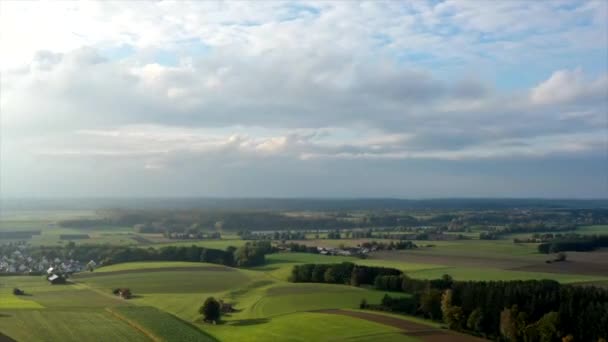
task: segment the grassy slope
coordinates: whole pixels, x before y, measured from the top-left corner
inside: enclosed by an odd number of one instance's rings
[[[400,334],[397,329],[374,323],[342,316],[303,312],[266,319],[254,319],[238,321],[228,326],[210,326],[206,329],[213,335],[224,341],[338,341],[342,340],[357,341],[417,341],[417,339]]]
[[[237,270],[230,272],[217,272],[202,270],[200,278],[189,272],[159,272],[124,274],[108,274],[100,273],[94,277],[81,279],[89,286],[101,289],[113,282],[133,282],[132,289],[139,288],[144,290],[134,292],[140,296],[128,302],[133,304],[156,307],[194,324],[221,340],[265,340],[270,337],[282,341],[292,340],[295,329],[302,329],[294,325],[295,315],[302,315],[303,321],[296,324],[306,324],[314,327],[305,334],[297,330],[298,340],[309,340],[313,338],[323,340],[323,336],[335,341],[335,336],[352,337],[359,341],[372,340],[376,341],[389,340],[414,341],[399,334],[392,328],[347,317],[305,313],[306,311],[330,308],[356,308],[363,297],[370,301],[378,301],[385,293],[361,288],[322,284],[293,284],[278,280],[264,272],[251,270]],[[210,294],[234,304],[239,312],[224,317],[225,324],[218,326],[201,324],[197,309]],[[161,274],[165,279],[163,291],[151,292],[145,290],[149,285],[140,287],[131,276],[143,276],[142,280],[147,280]],[[183,266],[183,263],[150,263],[143,266],[152,268],[178,266]],[[121,270],[137,268],[137,263],[112,266]],[[243,277],[241,281],[230,280],[233,273]],[[331,325],[331,334],[324,330],[326,325]],[[304,255],[304,259],[311,261],[312,256]],[[215,283],[223,283],[223,287],[212,285]],[[119,312],[132,309],[122,307]]]
[[[102,310],[89,310],[85,311],[79,310],[18,310],[6,313],[0,319],[0,330],[5,334],[19,341],[97,341],[149,341],[150,339],[137,330]]]
[[[167,313],[152,307],[133,306],[112,309],[111,312],[118,317],[139,328],[147,334],[164,341],[196,342],[215,341],[215,339],[196,327]]]
[[[225,267],[220,265],[207,263],[187,262],[176,262],[154,261],[150,261],[148,262],[134,262],[117,264],[101,267],[95,270],[95,273],[113,272],[117,271],[134,270],[150,269],[169,268],[167,269],[175,268],[186,267],[190,268],[195,267],[207,268],[212,267],[216,267],[220,269]]]
[[[124,301],[97,293],[80,284],[72,285],[51,285],[41,277],[23,276],[16,277],[0,277],[0,331],[16,340],[23,341],[81,341],[86,337],[86,341],[148,341],[148,338],[122,321],[116,319],[105,311],[105,307],[118,307],[126,305]],[[26,291],[27,295],[17,297],[12,294],[12,287],[18,287]]]

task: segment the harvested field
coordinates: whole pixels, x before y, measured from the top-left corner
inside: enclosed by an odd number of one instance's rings
[[[589,275],[608,276],[608,251],[602,250],[603,251],[585,252],[567,252],[567,261],[562,262],[542,263],[537,263],[514,268],[511,270],[526,271],[530,271],[554,273],[580,274],[585,275]],[[546,256],[548,260],[554,256],[550,254]]]
[[[87,234],[62,234],[60,235],[59,236],[60,240],[75,240],[88,239],[91,237]]]
[[[408,251],[381,251],[370,254],[370,259],[378,259],[396,261],[401,261],[411,263],[418,263],[451,266],[478,267],[485,267],[507,269],[531,265],[531,261],[512,259],[492,258],[473,256],[465,256],[445,255],[435,254],[431,255]]]
[[[415,251],[385,251],[372,253],[370,259],[374,259],[409,262],[413,263],[429,264],[462,267],[475,267],[492,268],[515,271],[534,272],[604,276],[608,276],[608,251],[602,250],[603,251],[585,252],[567,252],[568,259],[566,262],[546,263],[545,261],[555,257],[551,254],[544,255],[540,254],[530,259],[497,257],[484,257],[460,255],[423,254]]]
[[[129,237],[136,242],[140,244],[148,244],[152,243],[152,241],[140,235],[130,235]]]
[[[444,329],[439,329],[422,324],[395,317],[365,312],[352,311],[336,309],[316,311],[321,313],[341,315],[357,318],[382,324],[404,330],[404,335],[416,337],[423,341],[428,342],[453,341],[456,342],[481,342],[486,340],[478,337],[467,335]]]

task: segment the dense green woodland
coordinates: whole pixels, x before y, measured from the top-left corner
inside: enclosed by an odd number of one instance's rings
[[[28,247],[28,254],[35,258],[45,257],[51,259],[58,258],[62,260],[71,259],[83,261],[95,260],[105,265],[137,261],[182,261],[215,263],[230,266],[243,266],[247,267],[265,264],[265,255],[276,251],[269,241],[255,241],[247,243],[239,248],[229,247],[225,250],[214,249],[195,246],[170,246],[159,248],[144,248],[104,245],[77,245],[71,242],[65,246],[54,246]],[[1,245],[0,254],[9,254],[15,251],[18,245]]]
[[[576,235],[571,235],[555,238],[552,241],[539,244],[537,248],[540,253],[546,253],[544,254],[566,251],[591,251],[599,248],[608,247],[608,235],[592,235],[588,236]]]
[[[363,301],[361,307],[422,316],[431,319],[444,321],[450,328],[484,336],[509,341],[558,341],[571,334],[575,341],[597,341],[608,336],[608,290],[595,287],[563,285],[551,280],[533,281],[455,281],[447,275],[440,279],[428,280],[411,279],[398,270],[387,268],[358,266],[351,263],[339,264],[308,264],[294,266],[290,279],[293,282],[309,282],[332,283],[358,286],[372,283],[375,289],[409,293],[411,297],[395,297],[387,296],[378,304],[369,304]]]

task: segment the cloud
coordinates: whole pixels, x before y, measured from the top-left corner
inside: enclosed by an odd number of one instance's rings
[[[190,161],[207,166],[262,168],[266,165],[335,163],[366,162],[370,170],[377,161],[405,162],[410,161],[496,161],[587,156],[595,159],[605,151],[608,102],[608,75],[605,68],[606,34],[605,2],[547,2],[511,1],[498,4],[451,0],[438,2],[297,2],[229,3],[199,2],[118,2],[43,4],[12,2],[3,5],[0,21],[2,60],[2,135],[5,146],[4,166],[17,170],[38,160],[93,169],[104,167],[129,174],[134,170],[159,173],[186,168]]]
[[[578,68],[573,70],[559,70],[554,72],[551,77],[531,90],[531,99],[534,104],[559,104],[576,102],[595,101],[606,102],[608,94],[608,74],[595,80],[587,80],[584,75],[582,69]]]

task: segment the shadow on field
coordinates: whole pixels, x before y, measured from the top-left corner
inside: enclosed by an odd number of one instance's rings
[[[235,326],[247,326],[261,324],[267,323],[271,320],[270,319],[264,318],[261,318],[257,319],[248,319],[233,321],[228,325]]]
[[[15,342],[17,341],[13,339],[6,335],[4,335],[4,334],[0,332],[0,342]]]

